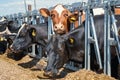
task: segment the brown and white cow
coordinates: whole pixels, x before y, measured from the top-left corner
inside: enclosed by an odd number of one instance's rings
[[[70,23],[71,23],[70,19],[74,20],[72,22],[76,23],[75,24],[75,29],[78,25],[78,14],[74,13],[76,12],[72,13],[62,5],[60,4],[59,4],[57,5],[54,7],[53,6],[53,10],[52,8],[49,12],[49,10],[45,8],[41,8],[39,11],[42,16],[47,17],[51,17],[51,18],[53,22],[53,28],[55,33],[58,34],[64,34],[70,31]]]
[[[53,28],[55,32],[55,33],[62,34],[66,33],[70,31],[70,24],[71,22],[74,23],[74,27],[77,28],[79,26],[78,23],[78,18],[79,12],[77,11],[75,11],[72,13],[62,5],[60,4],[59,4],[54,7],[52,8],[54,9],[49,10],[45,8],[42,8],[38,11],[40,12],[42,16],[47,17],[51,17],[51,18],[53,22]],[[104,14],[104,10],[101,8],[96,8],[98,9],[93,9],[94,15],[100,15]],[[118,15],[120,14],[120,8],[118,7],[116,8],[115,9],[115,14]],[[85,21],[85,14],[81,14],[82,22]]]

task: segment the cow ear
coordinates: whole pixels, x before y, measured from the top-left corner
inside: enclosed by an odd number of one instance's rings
[[[72,23],[78,20],[79,13],[80,12],[76,11],[70,15],[69,18],[68,18],[71,23]]]
[[[41,15],[45,17],[49,17],[50,15],[50,11],[49,10],[45,8],[41,8],[39,11]]]

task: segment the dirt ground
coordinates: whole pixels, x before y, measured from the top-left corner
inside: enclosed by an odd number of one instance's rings
[[[1,56],[0,54],[0,80],[53,80],[53,79],[51,79],[47,77],[46,77],[42,74],[45,73],[38,68],[42,67],[44,67],[42,66],[47,64],[42,61],[39,61],[35,59],[33,59],[28,56],[23,57],[21,60],[17,61],[14,60],[7,57],[6,54],[2,54]],[[67,73],[67,75],[63,78],[57,78],[57,79],[58,80],[115,80],[115,79],[110,77],[103,74],[99,75],[101,74],[96,74],[95,72],[89,71],[82,69],[82,70],[74,72],[71,72]],[[55,79],[54,79],[55,80],[57,80]]]

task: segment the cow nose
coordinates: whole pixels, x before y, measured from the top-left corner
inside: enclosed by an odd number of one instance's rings
[[[55,25],[54,29],[57,29],[57,26]]]
[[[55,30],[63,30],[64,28],[63,24],[56,24],[54,27]]]

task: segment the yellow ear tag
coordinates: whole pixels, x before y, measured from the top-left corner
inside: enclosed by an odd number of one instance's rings
[[[69,39],[69,40],[72,45],[74,43],[74,39],[72,38]]]
[[[36,33],[34,29],[32,32],[32,36],[36,36]]]
[[[75,22],[76,20],[76,18],[75,17],[71,17],[70,20],[70,22]]]
[[[0,41],[3,41],[4,40],[1,36],[0,39]]]

